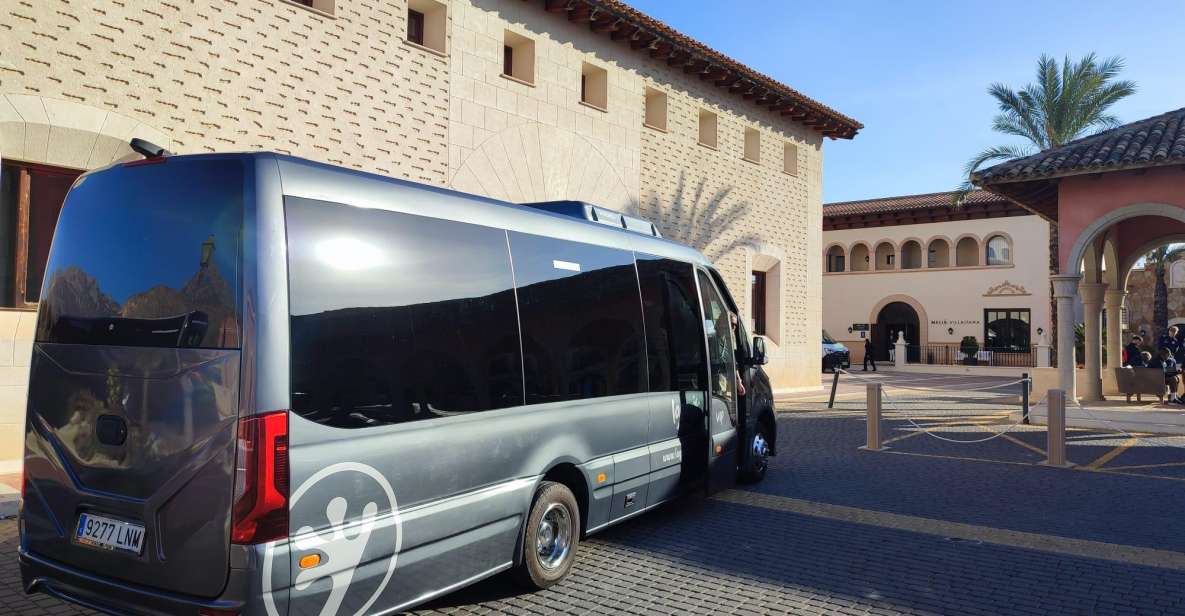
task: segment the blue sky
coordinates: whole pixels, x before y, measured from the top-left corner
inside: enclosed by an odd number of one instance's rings
[[[996,109],[985,89],[996,80],[1018,89],[1033,80],[1040,53],[1077,56],[1093,51],[1102,56],[1120,55],[1128,62],[1124,77],[1137,81],[1139,92],[1112,108],[1122,121],[1133,121],[1185,106],[1185,46],[1179,32],[1185,20],[1185,0],[1122,3],[1085,0],[1071,2],[1002,0],[988,3],[903,1],[897,2],[740,1],[728,4],[703,0],[628,0],[630,4],[720,51],[864,123],[865,127],[855,139],[824,142],[824,202],[950,190],[958,186],[964,162],[986,147],[1011,141],[990,131]]]

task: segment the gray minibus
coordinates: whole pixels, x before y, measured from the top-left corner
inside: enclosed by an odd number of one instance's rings
[[[24,588],[113,614],[260,615],[391,614],[504,570],[527,587],[546,588],[569,573],[582,538],[688,492],[704,494],[763,477],[777,437],[762,338],[749,339],[724,282],[703,254],[661,237],[654,224],[585,203],[513,204],[270,153],[183,155],[150,150],[148,157],[83,174],[70,190],[58,221],[42,289],[28,393],[19,557]]]

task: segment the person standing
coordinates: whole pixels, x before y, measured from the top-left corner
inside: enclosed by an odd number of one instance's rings
[[[1179,345],[1177,339],[1178,328],[1174,325],[1169,327],[1167,331],[1160,336],[1157,343],[1157,352],[1163,349],[1167,349],[1174,358],[1178,355]]]
[[[876,349],[871,337],[871,336],[865,339],[864,352],[864,358],[863,371],[867,371],[870,363],[874,372],[877,370],[875,362],[875,355]]]

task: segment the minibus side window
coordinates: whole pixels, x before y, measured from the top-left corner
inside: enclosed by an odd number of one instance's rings
[[[526,404],[533,404],[645,392],[646,381],[641,303],[632,253],[615,249],[514,232],[509,233],[518,296],[523,349]]]
[[[736,352],[735,336],[731,320],[731,314],[727,306],[707,275],[702,271],[698,271],[701,298],[703,302],[704,324],[707,329],[708,361],[712,395],[723,400],[729,404],[730,414],[736,413],[732,404],[735,400]]]
[[[523,401],[521,359],[513,283],[505,230],[387,211],[289,198],[286,204],[289,257],[292,402],[294,413],[330,426],[355,428],[434,418],[520,405]]]
[[[648,360],[649,388],[651,392],[674,391],[707,391],[706,382],[704,348],[693,269],[689,263],[638,254],[637,265],[644,310]]]

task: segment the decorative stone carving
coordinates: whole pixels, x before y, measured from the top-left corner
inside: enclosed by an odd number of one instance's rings
[[[1002,283],[991,287],[982,295],[985,297],[1017,296],[1030,296],[1031,294],[1024,286],[1012,283],[1006,280]]]

